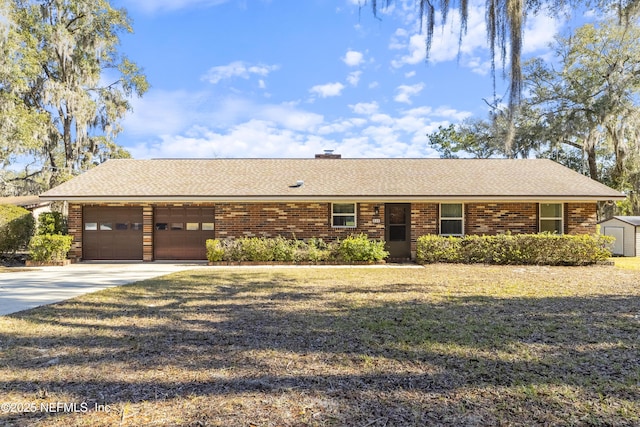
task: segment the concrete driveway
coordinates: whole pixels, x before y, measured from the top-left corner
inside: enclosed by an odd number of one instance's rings
[[[83,262],[62,267],[40,267],[16,272],[0,273],[0,316],[68,299],[80,295],[112,287],[160,276],[179,271],[187,270],[206,266],[206,262],[164,263],[120,263],[116,264],[108,263],[87,263]]]

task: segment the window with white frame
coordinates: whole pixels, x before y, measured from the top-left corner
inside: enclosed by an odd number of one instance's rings
[[[345,228],[356,227],[356,203],[332,203],[332,227],[341,227]]]
[[[464,234],[463,215],[463,203],[449,203],[440,205],[440,235],[449,236],[461,236]]]
[[[539,232],[547,232],[559,234],[563,234],[563,209],[561,203],[541,203],[539,213]]]

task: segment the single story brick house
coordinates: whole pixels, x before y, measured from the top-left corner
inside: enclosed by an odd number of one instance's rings
[[[43,200],[68,202],[68,226],[74,240],[70,256],[77,260],[152,260],[205,259],[205,239],[229,239],[247,236],[280,236],[302,239],[317,237],[329,241],[356,233],[365,233],[375,239],[385,239],[392,258],[415,258],[416,239],[423,234],[447,235],[554,232],[573,234],[596,232],[598,202],[623,199],[623,194],[548,159],[345,159],[336,154],[323,154],[311,159],[202,159],[110,160],[43,194]]]

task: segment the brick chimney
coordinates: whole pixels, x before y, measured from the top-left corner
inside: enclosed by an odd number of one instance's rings
[[[315,157],[317,159],[339,159],[341,158],[341,154],[334,154],[333,151],[335,150],[324,150],[324,153],[320,154],[316,154]]]

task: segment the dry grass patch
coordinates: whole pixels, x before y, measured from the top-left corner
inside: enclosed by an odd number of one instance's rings
[[[0,402],[37,406],[35,413],[0,412],[0,424],[62,426],[218,425],[223,426],[390,425],[638,425],[640,421],[640,272],[609,267],[553,268],[432,265],[417,269],[315,268],[286,269],[216,268],[187,272],[96,293],[55,305],[0,318]],[[76,403],[78,412],[41,410],[41,404]]]
[[[19,267],[14,267],[16,266],[10,267],[0,265],[0,274],[5,273],[11,273],[18,272],[27,271],[31,270],[29,268]]]
[[[640,257],[617,257],[612,259],[614,262],[616,267],[633,270],[640,270]]]

